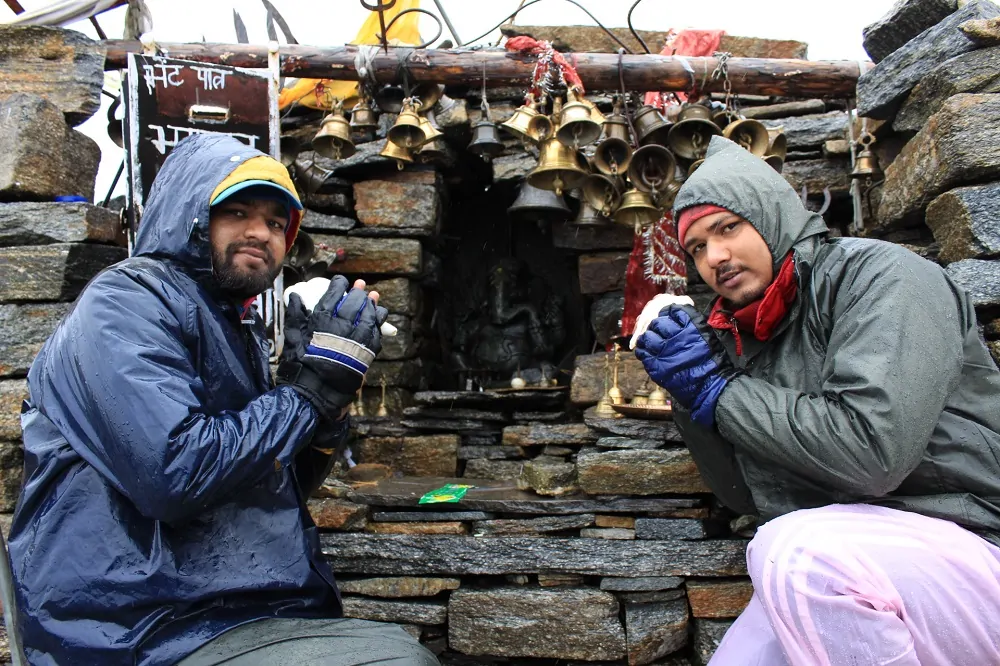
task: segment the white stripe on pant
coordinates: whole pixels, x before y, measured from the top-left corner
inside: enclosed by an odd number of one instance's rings
[[[728,631],[711,662],[711,666],[872,666],[1000,666],[1000,549],[953,523],[909,512],[868,505],[833,505],[786,514],[763,525],[747,549],[747,561],[755,592],[749,606]]]

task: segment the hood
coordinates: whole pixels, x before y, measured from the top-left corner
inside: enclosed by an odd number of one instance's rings
[[[787,253],[803,239],[828,233],[828,228],[821,216],[806,209],[799,196],[785,179],[764,161],[730,140],[717,136],[711,139],[704,163],[684,182],[675,199],[672,218],[677,219],[681,210],[700,204],[714,204],[725,208],[745,219],[761,234],[771,252],[776,275]]]
[[[132,256],[145,256],[165,259],[179,265],[190,275],[206,285],[212,277],[212,262],[209,235],[209,208],[214,192],[242,165],[256,158],[272,159],[266,155],[229,136],[197,133],[181,141],[168,156],[153,182],[140,222]],[[290,249],[298,231],[302,213],[293,209],[286,233],[286,251]],[[295,192],[290,178],[285,181],[287,170],[281,166],[281,172],[272,179]],[[245,169],[248,178],[259,177],[259,170]]]

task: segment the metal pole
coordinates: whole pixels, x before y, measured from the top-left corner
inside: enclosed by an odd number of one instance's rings
[[[440,0],[433,0],[455,42],[455,46],[462,46],[463,43],[443,6]]]

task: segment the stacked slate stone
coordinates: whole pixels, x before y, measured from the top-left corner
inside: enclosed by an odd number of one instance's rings
[[[74,129],[100,108],[104,58],[103,47],[76,32],[38,27],[0,28],[0,512],[12,512],[21,487],[23,458],[19,414],[22,400],[27,396],[26,376],[32,360],[88,280],[105,267],[126,257],[125,238],[117,213],[85,202],[56,202],[56,198],[77,196],[92,202],[101,150],[93,140]]]
[[[874,128],[885,178],[875,219],[866,227],[867,234],[908,244],[945,265],[952,278],[972,295],[985,339],[995,361],[1000,362],[1000,128],[1000,7],[988,0],[907,0],[896,4],[889,15],[865,29],[865,48],[877,65],[858,81],[858,110]]]

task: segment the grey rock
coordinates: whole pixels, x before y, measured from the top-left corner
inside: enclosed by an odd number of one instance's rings
[[[580,538],[587,538],[611,540],[634,540],[636,537],[636,530],[624,528],[589,528],[580,530]]]
[[[21,439],[20,415],[22,403],[28,396],[27,381],[22,379],[0,380],[0,441],[14,441]]]
[[[410,512],[374,512],[370,518],[376,522],[430,522],[471,521],[487,520],[492,518],[493,514],[475,511],[456,511],[452,512],[432,511],[412,511]]]
[[[959,24],[972,19],[989,18],[1000,15],[1000,8],[989,0],[972,0],[964,6],[910,40],[886,57],[877,65],[859,78],[857,89],[857,110],[860,115],[878,119],[891,119],[902,101],[914,86],[938,65],[951,58],[976,49],[977,45],[958,29]]]
[[[925,30],[934,26],[956,10],[958,6],[957,0],[897,0],[886,14],[876,22],[864,28],[862,32],[864,49],[876,64]]]
[[[523,462],[518,460],[493,460],[481,458],[475,458],[467,461],[463,478],[470,479],[507,480],[516,481],[520,476],[520,470]],[[460,458],[463,450],[459,449]]]
[[[23,445],[19,442],[0,442],[0,512],[10,512],[14,510],[21,491],[23,476]]]
[[[413,623],[429,625],[446,624],[448,617],[448,605],[444,602],[387,601],[371,599],[363,597],[353,597],[345,596],[341,598],[344,617],[383,622],[404,623]]]
[[[405,419],[400,422],[404,427],[416,430],[420,430],[438,432],[449,432],[464,433],[481,430],[495,431],[496,425],[479,421],[456,419]]]
[[[515,536],[536,535],[572,531],[586,528],[594,524],[594,514],[581,514],[573,516],[559,516],[528,519],[502,519],[478,521],[473,524],[473,534],[480,536]]]
[[[314,234],[313,239],[317,247],[315,261],[325,261],[329,264],[336,262],[336,272],[347,275],[360,274],[371,276],[419,276],[423,268],[423,253],[419,240],[404,238],[389,238],[385,239],[337,236]],[[339,249],[344,249],[344,258],[340,260],[333,254]]]
[[[561,421],[566,418],[566,412],[560,411],[555,412],[531,411],[524,411],[520,412],[515,412],[511,415],[511,419],[516,422],[552,422]]]
[[[303,197],[303,204],[309,210],[330,216],[345,219],[351,219],[354,214],[353,205],[350,194],[342,191],[306,191]],[[337,227],[330,231],[337,233],[343,233]],[[336,223],[331,222],[331,226]]]
[[[0,246],[27,245],[41,245],[51,243],[89,242],[125,245],[125,236],[117,214],[108,209],[85,203],[50,203],[20,202],[0,205]]]
[[[388,386],[397,386],[414,390],[425,388],[428,382],[427,371],[423,364],[422,359],[418,358],[405,361],[375,361],[370,367],[366,379],[369,384],[378,386],[384,377]]]
[[[320,535],[323,550],[335,572],[400,575],[499,575],[519,573],[558,572],[603,576],[733,576],[746,574],[745,557],[746,541],[733,539],[690,542],[672,541],[619,541],[571,538],[487,537],[385,535],[350,533],[330,533]]]
[[[391,279],[380,280],[369,285],[370,289],[380,294],[379,305],[388,309],[390,313],[407,316],[415,317],[420,314],[422,303],[422,295],[421,290],[415,282],[406,278],[395,278]]]
[[[762,120],[766,119],[785,118],[822,113],[827,109],[824,101],[820,99],[808,99],[804,100],[770,104],[760,106],[743,108],[741,112],[745,118]]]
[[[627,592],[652,592],[677,589],[685,581],[681,578],[675,576],[657,577],[644,576],[633,578],[616,578],[610,577],[602,578],[600,582],[600,589],[608,591]]]
[[[800,192],[804,186],[810,194],[819,194],[826,188],[830,190],[832,196],[846,196],[849,192],[851,167],[848,159],[842,158],[811,159],[788,161],[783,166],[782,175],[796,192]]]
[[[649,440],[682,443],[683,440],[675,424],[671,421],[657,421],[631,418],[627,417],[617,418],[602,417],[596,414],[593,409],[587,409],[584,414],[585,423],[596,430],[607,432],[624,438]]]
[[[63,195],[77,195],[93,201],[96,175],[101,155],[100,148],[93,139],[69,127],[60,109],[42,97],[20,93],[8,96],[0,105],[0,201],[50,200]]]
[[[700,493],[710,492],[701,477],[688,449],[663,449],[659,450],[614,450],[580,454],[577,459],[577,471],[580,488],[588,494],[645,495]]]
[[[597,447],[603,449],[634,449],[649,450],[663,448],[665,444],[664,440],[648,439],[639,439],[617,436],[606,436],[598,439],[596,443]]]
[[[530,489],[540,495],[549,496],[558,496],[572,494],[579,490],[576,484],[576,465],[558,460],[543,460],[538,458],[525,462],[521,469],[521,474],[518,481],[518,487],[525,490]]]
[[[623,292],[612,292],[598,297],[591,306],[590,317],[591,328],[594,332],[596,341],[601,345],[607,345],[612,339],[621,335],[620,320],[623,312],[625,299]]]
[[[949,97],[962,93],[1000,93],[1000,46],[972,51],[950,59],[937,66],[915,86],[899,110],[893,122],[893,129],[899,132],[919,131],[933,114],[937,112]]]
[[[0,248],[0,303],[23,301],[73,301],[89,280],[106,267],[126,258],[127,252],[124,248],[93,244],[59,243],[42,246],[20,246]]]
[[[511,446],[495,446],[461,446],[458,450],[458,460],[465,460],[483,459],[487,460],[517,460],[525,458],[524,451],[521,447]]]
[[[482,407],[499,411],[508,411],[518,409],[563,409],[564,395],[555,392],[541,393],[534,391],[517,391],[500,393],[493,391],[421,391],[414,395],[415,403],[423,405],[442,405],[460,407]]]
[[[681,600],[653,603],[625,603],[625,617],[629,665],[637,666],[648,664],[680,649],[688,642],[688,611],[686,602]]]
[[[964,259],[997,257],[1000,253],[1000,184],[993,183],[987,185],[960,187],[940,195],[929,204],[924,218],[940,245],[939,260],[945,264]]]
[[[78,31],[42,26],[1,26],[0,31],[0,100],[17,93],[24,93],[41,96],[56,107],[75,126],[84,122],[100,109],[104,73],[105,47],[99,42],[93,41]]]
[[[587,426],[579,423],[566,423],[564,424],[540,424],[508,426],[503,429],[503,444],[510,446],[542,446],[546,445],[577,446],[595,442],[599,434]]]
[[[459,589],[461,583],[459,579],[451,578],[386,577],[373,578],[337,580],[338,588],[342,594],[357,594],[371,597],[392,598],[433,597],[444,591]]]
[[[608,250],[631,250],[635,240],[634,231],[623,225],[619,225],[609,222],[608,226],[599,228],[575,226],[571,221],[552,223],[552,242],[554,247],[579,251]]]
[[[316,166],[328,172],[330,176],[347,179],[353,181],[397,171],[395,160],[378,155],[385,146],[385,140],[356,144],[357,152],[349,158],[338,160],[333,160],[319,155],[311,151],[303,151],[299,156],[298,160],[306,164],[314,161]]]
[[[697,666],[707,666],[729,628],[733,625],[733,620],[721,620],[695,619],[694,626],[692,661]]]
[[[848,117],[846,113],[841,111],[832,111],[826,113],[788,118],[769,119],[760,121],[766,126],[770,128],[782,127],[786,138],[789,150],[820,146],[827,140],[842,139],[847,135],[848,127]]]
[[[636,518],[635,532],[637,539],[664,539],[697,540],[706,538],[708,534],[702,521],[691,519],[674,519]]]
[[[467,654],[566,659],[613,660],[625,656],[625,634],[618,619],[619,605],[613,595],[601,591],[584,589],[538,590],[527,588],[499,588],[488,590],[457,590],[450,598],[449,644],[454,649]]]
[[[40,304],[0,305],[0,377],[26,376],[31,363],[59,322],[72,307],[71,303],[38,303]]]
[[[342,234],[346,233],[357,226],[358,222],[352,218],[339,215],[326,214],[310,209],[305,209],[301,225],[302,230],[307,231],[316,231],[325,233]]]
[[[977,310],[1000,307],[1000,260],[989,261],[974,259],[967,259],[950,264],[946,269],[947,273],[955,282],[969,293]]]
[[[526,152],[518,152],[513,154],[497,157],[492,162],[494,183],[511,182],[521,182],[537,165],[537,156]]]
[[[384,360],[400,360],[415,357],[419,351],[414,339],[412,321],[409,317],[394,314],[390,314],[387,319],[389,323],[397,328],[397,334],[393,336],[382,336],[382,349],[378,357]]]
[[[507,415],[498,412],[458,408],[453,409],[441,408],[432,408],[421,406],[408,407],[404,412],[404,416],[411,418],[444,419],[453,419],[483,421],[492,421],[505,422],[509,420]]]
[[[380,228],[401,236],[424,233],[433,234],[439,231],[442,206],[440,193],[441,189],[441,178],[433,171],[403,171],[377,178],[354,183],[355,214],[366,229]]]

